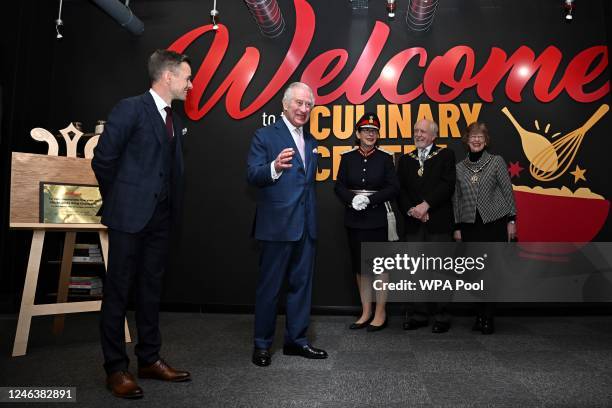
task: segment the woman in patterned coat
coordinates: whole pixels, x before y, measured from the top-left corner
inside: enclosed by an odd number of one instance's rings
[[[516,215],[516,207],[511,182],[505,161],[501,156],[488,153],[487,148],[491,142],[488,130],[485,124],[481,122],[475,122],[468,126],[462,136],[462,140],[468,150],[468,154],[465,159],[456,164],[456,185],[453,197],[453,204],[455,223],[454,239],[458,241],[471,242],[506,242],[515,239],[516,235],[515,219]],[[478,310],[473,330],[480,331],[484,334],[492,334],[494,330],[493,320],[495,303],[478,303]]]

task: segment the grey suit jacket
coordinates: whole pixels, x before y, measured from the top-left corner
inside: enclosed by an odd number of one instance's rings
[[[476,218],[476,211],[478,211],[484,223],[488,223],[506,216],[516,216],[516,207],[511,183],[506,164],[502,157],[498,155],[492,155],[485,151],[476,163],[469,162],[468,157],[456,164],[456,185],[453,197],[453,204],[455,223],[474,223]],[[473,182],[472,178],[476,174],[478,182]]]

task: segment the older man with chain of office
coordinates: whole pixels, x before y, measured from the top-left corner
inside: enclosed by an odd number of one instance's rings
[[[453,219],[452,198],[455,186],[456,173],[455,166],[455,156],[452,150],[436,146],[434,141],[438,135],[438,125],[431,120],[423,119],[415,123],[413,135],[416,149],[400,158],[398,165],[398,175],[400,186],[399,205],[405,220],[405,242],[452,242]],[[430,314],[434,316],[433,333],[444,333],[450,329],[450,316],[446,309],[446,303],[412,303],[407,308],[403,326],[406,331],[428,326]]]

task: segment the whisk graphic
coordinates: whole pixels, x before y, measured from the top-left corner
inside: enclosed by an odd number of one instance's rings
[[[530,162],[530,172],[533,177],[540,181],[551,181],[556,179],[565,173],[573,161],[576,155],[585,135],[609,110],[609,105],[603,104],[597,110],[582,126],[568,133],[552,143],[543,136],[537,133],[528,131],[522,128],[506,107],[501,110],[510,120],[521,137],[522,148]]]

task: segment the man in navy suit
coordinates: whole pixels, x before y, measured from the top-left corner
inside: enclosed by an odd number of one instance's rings
[[[284,278],[288,283],[285,336],[283,351],[284,355],[298,355],[306,358],[317,359],[327,358],[327,353],[310,345],[306,336],[310,316],[312,281],[317,234],[315,188],[315,176],[317,169],[317,144],[314,138],[303,126],[307,123],[314,103],[313,91],[304,83],[294,82],[286,90],[283,97],[283,117],[273,125],[259,129],[255,132],[248,157],[248,172],[247,177],[249,184],[258,187],[257,206],[254,228],[254,235],[261,245],[260,272],[256,294],[253,364],[267,367],[271,362],[270,348],[273,340],[277,313],[277,301]]]
[[[129,360],[126,353],[124,337],[124,323],[130,286],[134,283],[136,296],[136,317],[138,340],[135,350],[138,360],[138,376],[176,382],[190,379],[190,373],[173,369],[160,358],[161,338],[159,327],[159,308],[162,279],[168,253],[170,229],[180,205],[183,170],[182,144],[183,130],[178,117],[174,115],[170,105],[173,100],[184,100],[192,87],[190,62],[185,55],[166,50],[157,50],[150,57],[148,67],[152,88],[143,94],[120,101],[112,110],[94,153],[92,164],[103,197],[102,223],[108,227],[109,235],[108,267],[104,283],[100,328],[105,370],[107,374],[107,386],[115,396],[126,398],[140,398],[144,393],[128,370]]]

